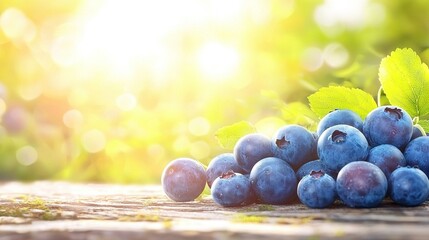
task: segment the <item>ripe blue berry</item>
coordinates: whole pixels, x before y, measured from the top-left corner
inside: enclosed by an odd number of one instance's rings
[[[196,198],[203,192],[206,182],[206,175],[205,170],[203,165],[197,161],[189,158],[180,158],[172,161],[164,168],[161,179],[163,189],[167,196],[171,199],[175,201],[180,202],[192,201]]]
[[[336,196],[336,185],[335,181],[332,177],[325,173],[321,170],[317,171],[313,171],[308,175],[304,176],[300,181],[297,188],[297,193],[300,201],[308,207],[313,208],[325,208],[330,206],[334,203]]]
[[[423,136],[424,136],[421,130],[415,126],[413,126],[413,131],[412,136],[410,140],[410,141],[415,139],[416,138]]]
[[[301,126],[292,124],[281,128],[276,132],[273,142],[273,152],[275,157],[280,158],[284,160],[291,165],[294,169],[298,169],[302,165],[307,162],[315,159],[313,158],[316,154],[316,140],[313,134],[303,127]]]
[[[208,166],[206,171],[207,179],[207,183],[210,189],[215,179],[225,173],[231,170],[236,173],[245,173],[245,171],[238,165],[234,156],[234,154],[230,153],[224,153],[218,155],[211,160]]]
[[[313,171],[318,171],[323,170],[323,166],[321,161],[319,160],[313,160],[302,165],[296,172],[296,176],[298,181],[300,181],[304,176],[308,175]]]
[[[383,172],[375,165],[371,163],[363,161],[358,161],[356,162],[352,162],[343,167],[340,171],[337,177],[336,187],[337,193],[342,202],[350,207],[357,208],[368,208],[377,207],[383,200],[387,192],[388,184],[387,180]]]
[[[375,147],[370,150],[368,156],[367,161],[376,165],[382,170],[385,175],[388,180],[391,173],[399,167],[405,166],[407,164],[405,158],[403,154],[399,149],[392,145],[387,144],[383,144]]]
[[[255,164],[250,174],[250,179],[251,185],[257,197],[262,203],[273,204],[284,204],[289,202],[296,198],[296,192],[297,182],[295,173],[288,163],[281,159],[274,157],[267,157]]]
[[[254,165],[259,161],[264,158],[273,156],[271,142],[269,138],[264,135],[257,133],[252,133],[254,134],[249,134],[242,137],[238,141],[234,147],[234,155],[237,162],[240,167],[249,174]]]
[[[317,150],[321,161],[328,172],[337,173],[343,167],[350,162],[366,160],[369,149],[368,143],[363,134],[357,129],[348,125],[335,125],[325,130],[319,138],[317,146]]]
[[[406,206],[417,206],[421,204],[428,199],[429,195],[429,181],[427,176],[421,170],[417,168],[406,167],[402,167],[395,170],[391,175],[389,179],[389,183],[390,195],[391,199],[396,203]]]
[[[343,109],[341,110],[337,109],[333,111],[332,111],[323,117],[320,121],[317,128],[317,133],[319,136],[328,128],[337,125],[344,124],[352,126],[356,128],[360,131],[362,131],[362,127],[363,123],[362,119],[354,112],[350,110]]]
[[[252,202],[251,199],[253,197],[250,183],[249,179],[245,176],[239,173],[235,173],[231,170],[218,177],[214,182],[212,186],[211,193],[213,200],[218,204],[225,207],[232,207],[244,205]]]
[[[413,125],[412,120],[409,114],[404,110],[398,107],[394,106],[382,106],[375,109],[368,114],[364,121],[363,126],[363,132],[369,143],[373,147],[382,144],[390,144],[395,146],[400,149],[406,146],[410,140],[413,133]]]
[[[407,162],[407,165],[412,166],[416,166],[421,170],[428,176],[429,176],[429,136],[425,136],[414,139],[410,142],[409,143],[406,147],[404,151],[404,155]]]

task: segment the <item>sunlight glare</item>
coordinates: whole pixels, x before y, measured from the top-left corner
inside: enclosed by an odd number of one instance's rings
[[[129,111],[134,109],[137,105],[137,100],[135,96],[133,94],[129,93],[124,93],[116,98],[116,105],[123,111]]]
[[[209,42],[202,46],[198,53],[198,65],[201,72],[208,80],[218,81],[219,80],[225,80],[229,77],[233,75],[238,68],[240,63],[240,56],[236,49],[230,46],[216,42]]]
[[[87,132],[83,135],[82,142],[84,148],[87,152],[92,153],[96,153],[101,151],[105,148],[106,142],[106,138],[103,132],[102,132],[98,130],[94,129]]]
[[[38,153],[36,149],[34,147],[30,146],[25,146],[23,147],[22,147],[16,151],[16,158],[19,163],[25,166],[28,166],[36,162],[38,158]]]
[[[22,41],[29,42],[33,40],[36,34],[36,28],[33,22],[29,19],[27,17],[22,11],[16,8],[8,8],[1,14],[0,19],[0,26],[3,30],[6,36],[11,39],[18,42]]]

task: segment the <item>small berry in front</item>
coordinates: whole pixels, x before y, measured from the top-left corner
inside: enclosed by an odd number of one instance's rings
[[[179,158],[172,161],[164,168],[161,179],[162,186],[164,191],[169,198],[175,201],[179,202],[183,202],[192,201],[198,197],[203,191],[205,187],[206,183],[206,175],[204,166],[199,162],[193,159],[187,158]]]
[[[250,174],[250,180],[252,188],[258,198],[262,203],[271,204],[284,204],[288,203],[296,198],[296,192],[297,182],[295,173],[289,164],[280,158],[272,157],[267,157],[255,164]]]
[[[356,128],[360,131],[362,131],[363,122],[361,118],[354,112],[350,110],[344,109],[337,109],[332,111],[323,117],[318,124],[317,130],[317,134],[320,136],[327,128],[337,125],[344,124],[352,126]]]
[[[429,195],[429,182],[428,178],[424,172],[417,168],[407,167],[402,167],[395,170],[391,175],[389,179],[390,198],[396,203],[401,205],[408,206],[417,206],[421,204],[428,199]]]
[[[329,175],[333,178],[336,179],[338,172],[334,172],[330,171],[325,167],[320,159],[317,159],[306,163],[299,168],[296,172],[296,176],[298,181],[299,181],[306,175],[310,174],[312,170],[313,171],[316,171],[323,170],[324,173]]]
[[[373,147],[383,144],[390,144],[395,146],[400,149],[402,149],[407,145],[411,138],[413,133],[413,125],[412,120],[410,116],[406,111],[401,108],[394,106],[382,106],[375,109],[368,114],[364,121],[363,126],[363,132],[369,143]]]
[[[298,184],[297,191],[298,196],[301,202],[305,205],[310,208],[326,208],[332,205],[336,198],[336,183],[334,179],[329,175],[324,173],[322,169],[318,171],[311,171],[310,174],[303,177]]]
[[[295,124],[291,124],[283,127],[279,129],[275,134],[273,141],[273,153],[275,157],[280,158],[284,160],[290,164],[294,169],[298,169],[302,165],[309,161],[314,160],[314,156],[316,155],[316,147],[317,143],[316,139],[313,134],[303,127]]]
[[[319,138],[317,145],[317,149],[319,157],[327,171],[331,172],[335,175],[342,168],[348,163],[356,161],[364,161],[367,157],[369,149],[368,143],[363,134],[357,129],[348,125],[341,124],[333,126],[325,130]]]
[[[410,142],[409,143],[406,147],[404,151],[404,155],[407,162],[407,165],[412,166],[416,166],[421,170],[428,176],[429,176],[429,136],[425,136],[414,139]]]
[[[210,161],[206,171],[207,179],[207,183],[210,188],[211,188],[212,184],[216,178],[222,175],[222,174],[231,170],[236,173],[245,173],[245,171],[238,165],[234,156],[234,154],[230,153],[222,153],[224,154],[220,154],[215,157]]]
[[[396,147],[392,145],[388,144],[383,144],[375,147],[370,150],[368,156],[367,161],[376,165],[382,170],[385,175],[388,180],[391,173],[399,167],[402,167],[407,165],[405,158],[402,152]]]
[[[386,194],[388,186],[388,182],[384,174],[380,168],[373,164],[365,161],[359,161],[355,162],[352,162],[343,167],[338,174],[336,181],[336,190],[339,197],[343,203],[352,208],[372,208],[380,205]]]
[[[214,201],[218,204],[225,207],[232,207],[241,206],[252,202],[253,195],[249,179],[245,176],[239,173],[235,173],[231,170],[224,173],[214,181],[211,190],[211,194]]]
[[[257,133],[253,133],[244,136],[240,138],[234,147],[234,155],[239,166],[245,171],[249,173],[254,165],[259,161],[264,158],[273,156],[271,144],[271,140],[263,134]]]

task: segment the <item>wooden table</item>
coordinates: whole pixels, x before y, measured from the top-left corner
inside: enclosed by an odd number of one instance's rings
[[[208,195],[194,202],[176,203],[166,198],[160,186],[135,185],[86,184],[59,182],[36,182],[30,183],[6,182],[0,184],[0,239],[56,239],[93,239],[97,240],[114,239],[128,240],[141,239],[309,239],[429,239],[429,203],[416,207],[400,207],[388,201],[384,202],[381,207],[372,209],[350,209],[339,203],[328,209],[310,209],[301,204],[278,206],[256,204],[238,208],[225,208],[217,206]]]

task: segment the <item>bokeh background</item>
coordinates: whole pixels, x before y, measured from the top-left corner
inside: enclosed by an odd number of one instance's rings
[[[116,0],[55,0],[0,0],[0,180],[32,180],[43,179],[129,183],[159,183],[163,167],[174,158],[185,156],[194,158],[206,164],[216,155],[231,150],[221,148],[214,135],[219,128],[244,120],[254,125],[258,131],[271,136],[278,127],[288,123],[299,123],[313,130],[318,119],[309,111],[306,97],[321,87],[334,84],[361,88],[375,96],[379,87],[377,76],[379,61],[397,47],[411,47],[425,62],[429,62],[429,2],[422,0],[407,1],[371,0],[336,0],[314,1],[282,0]]]

